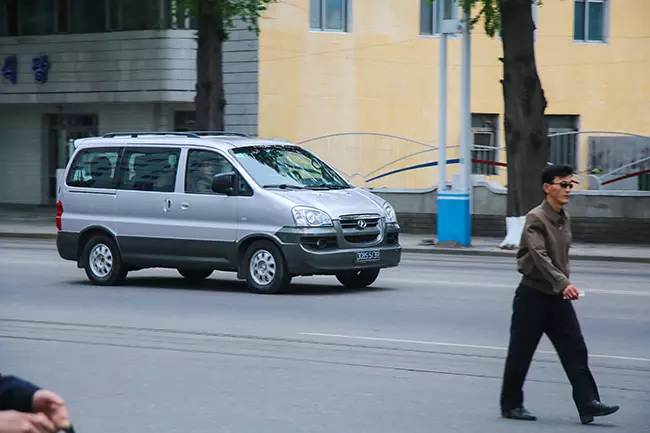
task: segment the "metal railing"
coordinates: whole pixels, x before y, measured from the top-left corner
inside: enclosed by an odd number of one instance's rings
[[[385,187],[405,189],[435,188],[438,153],[436,145],[396,135],[367,132],[348,132],[320,136],[297,142],[318,154],[355,184],[367,187]],[[610,189],[650,190],[650,137],[637,134],[606,131],[569,131],[549,134],[550,162],[557,164],[567,164],[576,167],[579,174],[590,179],[582,185],[595,189],[605,188]],[[475,143],[472,148],[473,174],[489,175],[491,180],[505,184],[506,180],[503,175],[506,164],[498,159],[504,147]],[[447,164],[458,164],[460,159],[451,157]],[[448,145],[449,150],[459,149],[459,145]]]

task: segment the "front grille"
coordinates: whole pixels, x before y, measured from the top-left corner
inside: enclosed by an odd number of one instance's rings
[[[378,239],[379,234],[378,233],[375,233],[371,234],[355,234],[345,235],[345,240],[350,243],[367,243],[372,242]]]
[[[373,228],[378,226],[380,218],[379,215],[373,214],[361,214],[359,215],[345,215],[340,217],[340,224],[343,229],[352,229],[356,228],[358,229]],[[362,226],[358,223],[362,220]]]

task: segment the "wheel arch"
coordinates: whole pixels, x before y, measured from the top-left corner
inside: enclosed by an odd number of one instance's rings
[[[236,255],[237,271],[237,277],[241,279],[245,278],[245,273],[244,271],[245,267],[242,263],[245,254],[250,245],[257,241],[264,240],[272,242],[277,247],[286,263],[286,258],[281,246],[282,244],[278,238],[272,235],[266,234],[252,234],[243,238],[238,242]]]
[[[111,230],[104,226],[94,225],[95,226],[90,226],[81,231],[79,237],[78,242],[78,246],[79,256],[77,266],[81,268],[85,265],[85,258],[82,253],[86,244],[91,237],[97,235],[105,235],[112,239],[115,243],[119,252],[121,253],[120,246],[115,233]]]

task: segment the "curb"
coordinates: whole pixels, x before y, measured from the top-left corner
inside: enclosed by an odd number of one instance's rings
[[[459,255],[484,256],[503,257],[516,257],[516,251],[508,252],[464,249],[442,248],[435,248],[431,247],[430,249],[406,247],[401,249],[403,253],[434,254]],[[570,254],[569,259],[574,260],[605,261],[610,262],[645,263],[650,264],[650,257],[615,256],[576,254]]]
[[[12,239],[10,238],[21,239],[50,239],[55,240],[57,236],[56,233],[22,233],[4,232],[0,232],[0,238],[7,238]]]
[[[437,248],[432,246],[428,248],[422,247],[418,248],[410,247],[402,247],[402,253],[409,253],[433,255],[437,254],[454,255],[461,255],[503,257],[510,257],[514,258],[516,255],[516,251],[503,251],[481,250],[462,248]],[[578,254],[571,254],[569,259],[576,260],[605,261],[612,262],[645,263],[650,265],[650,257],[613,256]],[[56,233],[35,233],[37,232],[28,233],[0,232],[0,238],[9,239],[28,239],[55,240],[57,236]]]

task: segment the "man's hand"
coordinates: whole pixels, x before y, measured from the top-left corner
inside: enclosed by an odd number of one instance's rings
[[[580,292],[578,288],[574,285],[573,284],[569,284],[563,291],[562,293],[563,299],[570,300],[578,300],[579,298]]]
[[[35,413],[42,413],[53,423],[57,431],[61,429],[66,429],[70,427],[70,420],[68,411],[64,401],[60,396],[48,390],[40,389],[33,395],[32,410]]]
[[[27,413],[11,410],[6,411],[0,411],[0,433],[55,433],[59,430],[47,416],[42,413]]]

